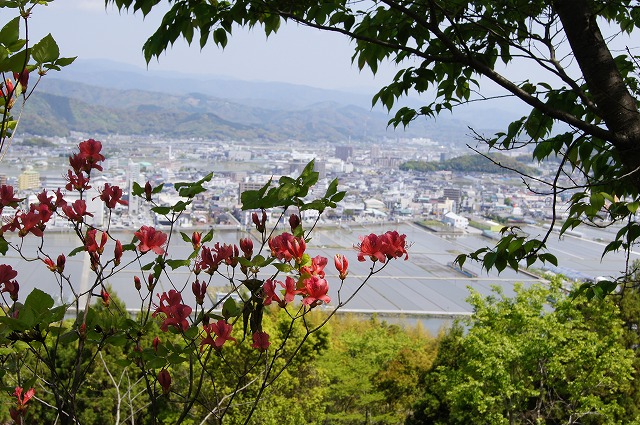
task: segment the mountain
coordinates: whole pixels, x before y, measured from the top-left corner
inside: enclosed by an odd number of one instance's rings
[[[39,135],[62,136],[74,131],[90,134],[152,134],[173,137],[194,137],[224,139],[286,140],[343,142],[349,139],[360,140],[379,140],[384,138],[413,137],[431,138],[441,143],[463,144],[471,142],[469,123],[444,114],[436,119],[419,118],[406,128],[393,129],[387,126],[390,115],[379,109],[372,109],[368,95],[282,83],[248,82],[226,78],[146,71],[134,67],[111,62],[86,61],[57,73],[45,76],[28,104],[21,123],[22,132]],[[505,120],[505,115],[483,110],[482,117],[498,116]],[[479,129],[490,128],[491,123],[485,119]],[[467,117],[475,115],[467,111]]]

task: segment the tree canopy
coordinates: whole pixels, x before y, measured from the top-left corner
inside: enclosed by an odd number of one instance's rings
[[[546,182],[526,175],[526,181],[539,183],[547,195],[573,190],[569,219],[563,224],[562,231],[602,218],[626,223],[623,229],[605,251],[628,250],[640,233],[638,225],[626,220],[638,210],[640,188],[640,115],[638,111],[637,58],[623,40],[640,27],[640,9],[637,1],[585,0],[445,0],[327,0],[323,1],[243,0],[214,1],[168,0],[170,8],[156,31],[142,47],[147,61],[158,56],[180,37],[203,46],[212,41],[223,48],[237,27],[262,27],[268,36],[277,31],[282,23],[291,21],[311,27],[342,34],[355,41],[353,60],[360,69],[368,67],[375,73],[383,61],[396,62],[402,70],[373,97],[373,104],[381,104],[395,112],[390,121],[393,126],[406,126],[420,117],[430,117],[461,104],[484,99],[485,84],[491,82],[500,87],[506,96],[515,97],[531,108],[530,113],[511,123],[505,131],[489,136],[475,135],[492,149],[509,150],[532,147],[534,160],[561,157],[555,177]],[[546,237],[526,243],[504,243],[457,258],[462,263],[469,258],[482,261],[485,268],[513,266],[525,260],[528,266],[537,260],[556,262],[556,258],[545,250]],[[132,9],[147,15],[161,0],[104,0],[122,9]],[[424,95],[425,105],[418,108],[397,106],[402,97],[415,93]],[[513,78],[510,69],[517,63],[526,66],[528,77]],[[612,290],[612,284],[600,284],[592,295]],[[614,51],[610,42],[620,40],[620,48]]]

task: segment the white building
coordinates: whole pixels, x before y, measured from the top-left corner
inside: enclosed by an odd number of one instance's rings
[[[469,220],[466,218],[452,212],[448,212],[444,214],[442,221],[444,223],[455,228],[463,229],[467,228],[469,224]]]

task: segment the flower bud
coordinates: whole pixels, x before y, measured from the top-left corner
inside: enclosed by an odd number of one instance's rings
[[[207,289],[207,286],[206,282],[200,282],[196,279],[192,284],[192,291],[196,299],[196,301],[199,305],[203,304]]]
[[[191,240],[193,247],[194,250],[198,250],[200,248],[201,244],[201,232],[193,232]]]
[[[104,306],[107,307],[110,305],[110,294],[103,288],[101,291],[100,295],[102,299],[103,303]]]
[[[157,352],[160,341],[159,337],[156,336],[153,340],[152,344],[153,350]]]
[[[122,242],[121,244],[120,240],[116,240],[116,243],[114,251],[114,263],[116,267],[120,264],[123,252]]]
[[[345,279],[348,273],[348,261],[346,257],[340,254],[336,254],[334,257],[334,264],[339,274],[340,279],[343,280]]]
[[[289,219],[289,222],[291,229],[292,232],[295,232],[295,229],[301,224],[301,220],[299,215],[295,214],[292,214]]]
[[[148,279],[148,283],[147,287],[150,292],[152,292],[155,286],[155,279],[153,274],[149,274]]]
[[[24,93],[27,89],[29,78],[29,70],[25,67],[20,73],[16,72],[13,73],[14,79],[22,86],[22,90]]]
[[[60,254],[57,258],[57,271],[61,274],[63,273],[65,266],[66,262],[66,258],[64,254]]]
[[[242,251],[246,259],[251,259],[253,252],[253,243],[251,239],[249,238],[241,238],[239,242],[240,246],[240,248]]]
[[[162,388],[163,392],[165,395],[169,393],[171,385],[171,378],[170,373],[166,369],[162,369],[158,374],[158,382]]]
[[[145,185],[144,190],[145,196],[147,201],[151,201],[152,197],[152,189],[151,185],[149,181],[147,181]]]
[[[57,271],[57,267],[51,258],[46,258],[42,260],[50,271],[55,272]]]
[[[140,291],[141,289],[141,281],[139,277],[138,276],[134,276],[134,283],[136,290]]]

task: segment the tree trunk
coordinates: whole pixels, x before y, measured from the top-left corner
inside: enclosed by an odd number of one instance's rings
[[[635,98],[630,94],[596,21],[596,16],[592,11],[588,0],[555,0],[554,7],[560,19],[576,60],[581,70],[590,93],[598,109],[598,113],[614,136],[613,140],[609,140],[617,150],[627,173],[640,169],[640,117]],[[636,190],[640,192],[640,171],[636,171],[629,177]]]

